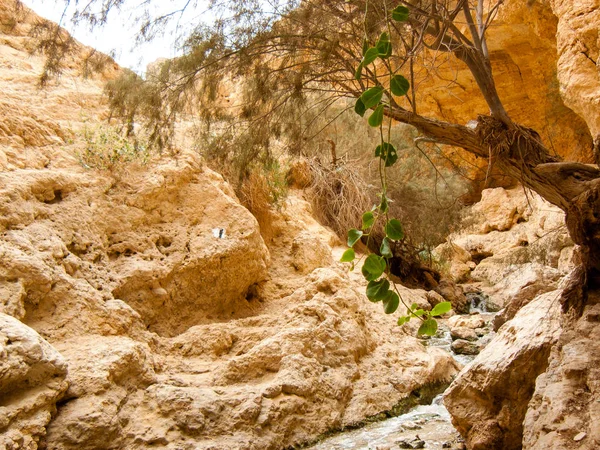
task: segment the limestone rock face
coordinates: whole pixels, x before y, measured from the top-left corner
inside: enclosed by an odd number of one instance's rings
[[[597,292],[591,294],[589,303],[586,307],[581,318],[562,334],[550,355],[548,370],[537,378],[534,394],[525,417],[524,425],[523,448],[530,450],[566,450],[570,449],[589,450],[600,448],[600,430],[598,426],[600,417],[600,299]]]
[[[460,369],[451,356],[440,349],[426,348],[415,336],[417,323],[402,328],[364,295],[365,278],[334,262],[332,251],[338,240],[312,217],[311,205],[293,191],[281,209],[270,213],[267,233],[241,204],[223,178],[205,167],[198,154],[181,147],[172,155],[155,156],[145,163],[133,162],[105,170],[83,168],[78,155],[87,144],[80,131],[106,117],[101,79],[81,80],[78,63],[68,67],[59,83],[50,82],[40,103],[37,82],[44,59],[27,54],[27,30],[36,18],[30,17],[9,30],[0,28],[0,84],[3,88],[0,142],[0,310],[24,337],[33,333],[39,342],[22,354],[13,333],[3,341],[4,326],[0,324],[0,352],[7,348],[9,359],[0,359],[0,430],[10,441],[7,448],[44,448],[56,450],[109,449],[265,449],[286,448],[306,442],[329,430],[355,424],[405,402],[413,392],[448,384]],[[401,288],[404,299],[430,308],[425,292]],[[11,14],[6,0],[0,0],[0,14]]]
[[[513,317],[517,310],[542,293],[556,289],[561,278],[568,273],[573,266],[572,258],[573,244],[564,225],[564,213],[535,194],[520,188],[510,189],[496,188],[483,191],[481,202],[466,210],[463,219],[463,229],[450,236],[449,242],[438,247],[436,251],[440,256],[449,255],[446,260],[451,268],[465,264],[467,253],[475,267],[469,270],[468,278],[476,283],[477,288],[485,293],[493,303],[506,308],[498,317],[498,326]],[[445,250],[449,245],[456,250],[452,252]]]
[[[0,313],[0,447],[7,449],[37,449],[39,440],[46,434],[46,428],[56,410],[56,404],[63,396],[68,386],[66,381],[67,367],[65,360],[55,349],[36,332],[13,317]]]
[[[585,120],[594,138],[600,135],[600,41],[598,29],[600,22],[600,5],[598,0],[576,0],[567,2],[559,0],[545,0],[544,3],[549,5],[558,20],[556,37],[558,58],[557,67],[557,76],[560,83],[561,95],[565,103],[569,107]]]
[[[474,450],[516,450],[522,447],[523,420],[526,413],[528,404],[534,392],[536,377],[547,369],[550,351],[560,335],[560,306],[558,300],[561,291],[553,291],[540,296],[519,311],[513,320],[505,324],[494,338],[481,352],[474,361],[461,372],[446,392],[444,402],[452,416],[453,424],[466,439],[468,448]]]

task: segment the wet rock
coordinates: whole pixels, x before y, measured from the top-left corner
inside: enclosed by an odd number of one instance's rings
[[[422,425],[419,424],[414,422],[408,421],[404,423],[403,422],[402,428],[406,430],[417,430],[422,428]]]
[[[478,339],[478,335],[475,330],[465,327],[455,327],[450,330],[452,340],[459,340],[475,341]],[[482,329],[477,329],[480,330]]]
[[[421,449],[425,448],[425,441],[421,440],[418,435],[413,438],[409,438],[403,439],[396,441],[396,446],[397,444],[400,449]]]
[[[438,293],[447,301],[451,302],[454,312],[459,313],[468,313],[469,309],[469,303],[461,287],[457,285],[453,282],[447,279],[442,279],[439,283],[435,290]]]
[[[452,342],[451,347],[452,351],[457,354],[468,355],[476,355],[480,353],[481,349],[480,345],[478,343],[465,340],[461,339],[458,339]]]

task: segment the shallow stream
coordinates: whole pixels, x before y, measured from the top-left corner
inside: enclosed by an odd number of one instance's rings
[[[417,406],[407,413],[396,417],[368,424],[362,428],[341,432],[325,439],[307,448],[313,450],[389,450],[421,448],[430,450],[453,449],[464,449],[460,436],[451,423],[450,415],[443,404],[443,394],[435,397],[430,405]],[[433,346],[441,348],[447,351],[459,362],[463,365],[470,363],[476,356],[455,354],[451,349],[452,340],[449,328],[444,324],[440,324],[438,333],[426,341],[428,346]],[[486,312],[486,309],[481,307],[479,303],[472,302],[471,311],[482,314],[488,325],[493,319],[494,314]],[[482,338],[488,343],[490,336],[486,336]]]

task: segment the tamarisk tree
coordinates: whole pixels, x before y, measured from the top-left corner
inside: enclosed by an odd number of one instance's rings
[[[182,56],[164,64],[161,69],[145,79],[129,74],[109,85],[107,89],[114,113],[130,123],[142,116],[157,142],[166,146],[172,124],[192,103],[209,124],[232,119],[225,110],[211,103],[216,98],[220,81],[238,76],[245,80],[243,108],[235,116],[235,128],[247,130],[254,137],[245,147],[249,160],[268,153],[270,138],[285,132],[303,145],[309,114],[318,115],[341,98],[354,98],[356,111],[361,115],[373,110],[368,120],[380,126],[383,117],[414,126],[419,131],[421,140],[457,147],[482,158],[565,212],[568,231],[578,247],[578,264],[562,294],[561,302],[565,311],[579,312],[586,301],[588,289],[598,289],[600,265],[600,171],[594,166],[560,160],[549,151],[536,131],[515,122],[507,112],[496,88],[486,39],[503,0],[342,0],[266,1],[252,0],[213,2],[209,5],[216,20],[213,25],[200,25],[184,40]],[[445,122],[423,115],[416,93],[417,65],[440,53],[461,61],[469,70],[489,108],[489,114],[476,116],[468,125]],[[128,0],[89,0],[77,11],[76,18],[96,24],[106,20],[108,11],[124,4]],[[141,35],[148,35],[171,17],[185,14],[189,1],[178,11],[153,18],[142,12]],[[390,161],[391,149],[384,140],[377,149],[385,164]]]

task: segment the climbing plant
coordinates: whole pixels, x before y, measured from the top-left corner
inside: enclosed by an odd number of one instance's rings
[[[387,75],[373,78],[375,85],[366,89],[357,99],[354,108],[355,112],[363,118],[368,110],[372,110],[367,122],[371,127],[379,129],[380,140],[373,153],[377,160],[381,189],[380,202],[362,215],[362,228],[348,230],[347,249],[342,256],[341,262],[351,263],[352,270],[355,266],[357,257],[354,247],[362,238],[366,238],[367,250],[374,231],[378,224],[382,223],[385,235],[380,245],[379,254],[372,253],[358,259],[361,264],[361,272],[367,282],[366,295],[371,302],[382,302],[385,314],[394,314],[402,304],[406,308],[405,313],[399,317],[398,324],[402,325],[414,318],[421,321],[417,334],[433,336],[437,331],[438,325],[435,318],[451,311],[451,302],[441,302],[428,312],[415,304],[409,305],[405,303],[394,281],[390,277],[390,261],[393,256],[392,245],[406,238],[401,221],[389,216],[389,201],[387,190],[387,170],[398,162],[398,152],[390,141],[392,119],[384,120],[384,111],[394,96],[400,97],[408,94],[411,84],[403,75],[395,73],[390,64],[386,65]],[[371,66],[372,73],[377,73],[378,62],[388,60],[394,51],[390,37],[391,31],[389,23],[387,28],[372,46],[365,31],[362,58],[354,75],[356,80],[360,81],[364,70]],[[397,22],[408,21],[409,11],[405,6],[400,5],[391,11],[391,19]],[[386,88],[380,80],[388,81]]]

